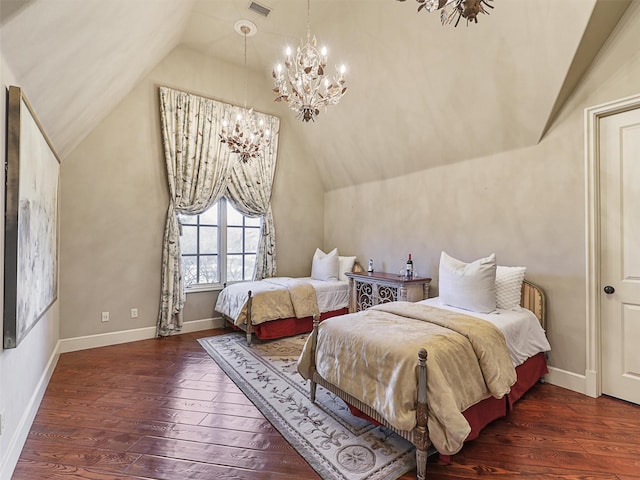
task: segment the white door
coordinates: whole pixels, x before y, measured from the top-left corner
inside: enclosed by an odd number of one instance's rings
[[[640,108],[600,119],[600,172],[600,251],[601,267],[600,282],[601,308],[600,312],[602,348],[602,392],[640,405]]]

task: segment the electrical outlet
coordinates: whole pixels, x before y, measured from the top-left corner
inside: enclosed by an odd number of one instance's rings
[[[5,412],[3,411],[1,412],[0,413],[0,436],[1,436],[4,430]]]
[[[138,316],[138,309],[136,308],[132,308],[131,311],[131,318],[137,318]]]
[[[104,322],[108,322],[110,320],[109,313],[110,312],[102,312],[101,317],[101,321]]]

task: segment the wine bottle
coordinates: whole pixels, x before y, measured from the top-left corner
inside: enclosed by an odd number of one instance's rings
[[[410,252],[408,255],[408,259],[406,263],[406,277],[408,278],[412,278],[413,276],[413,265],[412,256]]]

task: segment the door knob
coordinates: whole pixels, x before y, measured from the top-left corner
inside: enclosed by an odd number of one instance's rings
[[[613,294],[615,291],[614,287],[609,285],[608,285],[604,287],[604,292],[609,295],[609,294]]]

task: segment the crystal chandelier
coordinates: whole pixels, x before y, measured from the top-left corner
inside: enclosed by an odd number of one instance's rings
[[[309,0],[307,0],[307,41],[299,46],[293,58],[290,46],[285,51],[286,58],[284,63],[285,71],[279,63],[273,71],[275,86],[276,101],[285,101],[291,109],[297,113],[297,117],[305,122],[313,121],[320,112],[320,107],[337,104],[346,91],[344,76],[345,66],[336,67],[336,75],[332,78],[326,77],[325,72],[327,61],[327,50],[324,46],[318,51],[316,37],[310,34],[310,11]]]
[[[431,12],[441,9],[441,21],[443,25],[451,24],[455,18],[455,26],[456,28],[461,18],[467,19],[467,24],[471,21],[478,24],[477,14],[489,14],[485,7],[492,9],[495,8],[488,3],[494,0],[415,0],[419,3],[418,11],[424,10]],[[406,0],[397,0],[401,2]]]
[[[268,129],[264,129],[264,121],[256,119],[253,109],[247,109],[246,102],[247,78],[247,36],[255,34],[257,27],[252,22],[246,21],[238,21],[235,26],[236,31],[244,36],[244,65],[245,75],[244,98],[244,107],[241,112],[237,115],[233,126],[230,125],[227,119],[223,119],[222,129],[220,136],[222,143],[226,143],[231,152],[237,154],[243,163],[247,163],[250,159],[259,157],[263,148],[269,146],[270,142],[270,133]]]

